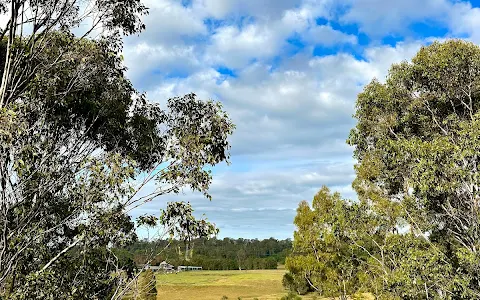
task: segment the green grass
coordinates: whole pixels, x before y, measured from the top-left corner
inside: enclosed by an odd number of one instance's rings
[[[230,299],[237,300],[239,296],[243,300],[250,300],[257,298],[260,300],[268,300],[279,299],[288,292],[282,287],[282,277],[286,270],[249,270],[247,271],[200,271],[184,272],[176,274],[156,274],[158,295],[157,299],[168,300],[186,300],[190,299],[207,300],[220,300],[222,296],[226,296]],[[311,299],[311,297],[303,297],[303,299]]]

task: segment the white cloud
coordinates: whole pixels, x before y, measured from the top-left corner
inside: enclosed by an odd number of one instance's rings
[[[174,0],[144,0],[145,4],[149,9],[149,14],[142,19],[146,25],[147,29],[142,35],[142,39],[147,39],[151,43],[161,42],[170,43],[175,43],[183,37],[188,36],[204,35],[207,34],[207,29],[203,21],[203,15],[199,14],[191,8],[183,6],[180,1]]]
[[[354,175],[353,170],[352,148],[344,143],[355,122],[352,118],[356,98],[362,87],[375,77],[383,81],[391,65],[411,58],[430,38],[417,41],[408,38],[394,46],[378,45],[379,38],[386,34],[403,32],[412,23],[429,18],[449,25],[453,34],[467,34],[474,39],[480,38],[477,17],[479,11],[466,4],[452,4],[446,0],[413,1],[345,0],[341,2],[330,0],[277,1],[229,0],[222,1],[196,0],[188,8],[180,5],[180,1],[162,0],[155,4],[158,10],[152,13],[149,26],[163,27],[129,42],[125,52],[126,62],[141,88],[148,89],[148,98],[161,102],[173,96],[194,92],[203,99],[213,98],[221,101],[238,128],[231,139],[233,166],[216,169],[212,188],[213,202],[206,201],[200,195],[188,193],[180,198],[167,196],[167,200],[191,200],[200,212],[208,212],[209,219],[218,223],[227,235],[250,237],[275,235],[281,229],[284,235],[291,235],[294,210],[300,200],[310,200],[323,183],[342,192],[347,199],[356,197],[350,186]],[[358,45],[357,37],[324,25],[316,25],[316,17],[356,24],[374,41],[370,47]],[[320,57],[312,57],[313,46],[318,44],[330,47],[340,44],[351,44],[357,53],[341,53]],[[287,39],[293,36],[305,42],[307,46],[294,55],[286,55]],[[216,70],[219,64],[235,70],[235,76],[225,75]],[[204,19],[220,18],[211,29],[204,26]],[[172,72],[181,72],[183,76],[175,77],[167,76]],[[157,209],[159,204],[152,203],[144,209]],[[252,233],[253,219],[258,230]],[[182,25],[179,20],[191,20]]]
[[[343,5],[347,7],[346,13],[340,16],[340,20],[345,23],[354,23],[358,24],[361,31],[366,33],[375,37],[380,37],[383,35],[403,33],[408,32],[408,26],[413,22],[431,19],[436,19],[443,22],[447,20],[448,13],[451,7],[451,3],[447,0],[425,0],[421,1],[415,0],[404,0],[400,1],[394,0],[345,0],[338,3],[340,7]]]
[[[233,15],[233,16],[246,15],[253,16],[259,18],[275,19],[282,15],[285,10],[301,4],[303,0],[264,0],[260,1],[256,0],[193,0],[192,8],[201,11],[210,16],[217,19],[223,19]]]
[[[390,67],[393,63],[397,63],[401,62],[405,60],[410,60],[426,42],[422,41],[416,41],[411,43],[398,43],[394,48],[389,46],[382,46],[374,47],[366,49],[365,54],[368,60],[376,61],[376,67],[380,72],[375,75],[379,80],[384,80]]]
[[[263,58],[272,56],[276,54],[282,42],[282,38],[275,31],[268,27],[255,24],[250,24],[241,29],[236,26],[229,26],[220,28],[212,35],[212,44],[207,51],[207,59],[215,63],[220,63],[232,68],[236,68],[243,67],[248,64],[251,59],[258,58]]]
[[[298,1],[294,0],[266,1],[259,4],[258,1],[240,1],[234,0],[224,1],[202,0],[194,1],[192,5],[185,7],[177,0],[147,0],[147,5],[150,9],[150,14],[144,18],[148,29],[137,38],[128,37],[125,50],[129,66],[135,66],[138,71],[132,71],[132,74],[140,74],[155,70],[167,74],[176,67],[183,71],[195,71],[199,65],[224,65],[230,68],[243,69],[253,61],[266,61],[280,55],[288,45],[286,39],[295,33],[301,35],[309,43],[332,46],[338,43],[356,43],[356,37],[334,30],[327,26],[316,26],[315,17],[330,17],[331,0],[318,1],[310,0]],[[219,27],[213,28],[210,33],[205,24],[204,19],[212,16],[223,17],[238,9],[250,14],[246,19],[221,22]]]
[[[232,138],[233,154],[268,159],[290,159],[305,156],[313,158],[317,155],[334,156],[338,154],[347,157],[351,156],[351,149],[345,145],[349,130],[354,124],[352,117],[356,96],[363,86],[375,77],[382,80],[391,64],[411,58],[422,43],[411,44],[400,44],[393,48],[389,46],[370,48],[365,51],[366,61],[357,59],[350,54],[340,54],[313,58],[301,55],[294,63],[285,65],[270,73],[267,65],[259,63],[253,65],[238,73],[238,78],[226,77],[211,68],[206,68],[183,79],[173,79],[165,81],[149,93],[151,99],[165,98],[194,91],[201,97],[221,100],[237,125],[237,129]]]
[[[464,35],[468,35],[471,40],[477,43],[480,43],[480,8],[472,8],[471,3],[456,3],[451,11],[450,17],[449,21],[451,30],[455,34]]]
[[[189,74],[201,68],[202,64],[198,57],[197,48],[193,45],[172,45],[170,48],[163,45],[153,45],[142,42],[126,48],[124,52],[126,66],[131,66],[128,76],[133,80],[138,80],[143,78],[141,77],[151,77],[152,73],[159,72],[166,74],[178,74],[180,73]]]
[[[333,46],[339,44],[357,44],[357,38],[355,35],[347,34],[337,30],[335,30],[331,27],[327,25],[320,25],[311,27],[305,36],[305,40],[313,44],[320,44],[326,46]]]
[[[197,10],[203,10],[209,15],[217,19],[222,19],[232,12],[237,4],[233,1],[225,0],[226,1],[206,0],[193,0],[193,7]]]
[[[227,7],[240,7],[248,8],[247,11],[256,11],[254,22],[248,19],[246,24],[234,24],[218,28],[211,37],[211,43],[207,50],[207,61],[225,65],[231,68],[244,68],[253,60],[269,59],[277,55],[282,55],[281,51],[286,45],[286,39],[294,33],[304,35],[308,42],[330,46],[340,43],[356,43],[356,37],[339,32],[325,26],[316,26],[315,21],[317,17],[326,17],[330,16],[329,8],[331,4],[328,0],[318,1],[300,1],[286,0],[268,3],[272,1],[228,1],[224,2],[212,1],[204,1],[205,6],[210,2],[214,2],[220,10],[228,10]]]

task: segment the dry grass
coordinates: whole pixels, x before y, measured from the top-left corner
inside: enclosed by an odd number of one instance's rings
[[[183,300],[187,299],[210,300],[220,300],[222,296],[226,296],[230,299],[237,300],[239,296],[243,300],[258,298],[260,300],[280,299],[286,292],[283,288],[281,283],[284,270],[250,270],[246,271],[204,271],[186,272],[175,274],[157,274],[157,287],[158,295],[157,299],[168,300]],[[303,299],[310,299],[306,297]]]
[[[282,286],[282,278],[285,271],[283,268],[278,270],[219,271],[198,271],[186,272],[175,274],[166,274],[156,273],[157,282],[158,300],[220,300],[223,296],[227,296],[229,300],[252,300],[256,298],[260,300],[277,300],[288,293]],[[302,296],[302,299],[309,300],[316,299],[321,300],[320,297],[312,295]]]

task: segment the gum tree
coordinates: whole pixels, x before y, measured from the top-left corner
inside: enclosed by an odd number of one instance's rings
[[[480,233],[479,204],[479,162],[478,157],[480,141],[480,48],[475,44],[459,40],[452,40],[442,43],[436,42],[428,46],[422,47],[412,61],[393,65],[384,84],[374,79],[358,97],[355,117],[359,120],[357,126],[352,130],[349,143],[355,147],[356,168],[357,176],[354,185],[361,201],[369,202],[377,213],[390,220],[388,230],[393,232],[398,228],[407,228],[416,236],[431,244],[455,273],[455,277],[448,284],[437,286],[426,297],[450,297],[454,299],[478,298],[480,294],[479,283],[480,258],[478,254]]]
[[[228,160],[229,150],[228,138],[234,127],[218,102],[198,100],[194,94],[169,99],[166,108],[151,102],[134,88],[126,77],[121,55],[121,35],[139,33],[144,27],[139,18],[148,11],[138,0],[118,1],[104,0],[13,0],[0,2],[0,12],[10,20],[1,32],[0,57],[1,61],[0,112],[0,299],[94,299],[119,298],[128,282],[112,249],[126,244],[135,238],[135,226],[127,213],[135,207],[169,193],[178,193],[185,187],[204,193],[207,197],[212,174],[204,168]]]

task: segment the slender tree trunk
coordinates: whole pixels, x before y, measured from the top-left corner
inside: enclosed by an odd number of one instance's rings
[[[7,45],[7,50],[5,58],[2,80],[0,87],[0,108],[4,106],[5,102],[5,98],[7,87],[10,77],[10,68],[13,57],[12,52],[13,43],[15,36],[16,21],[17,17],[16,15],[17,11],[16,6],[16,0],[11,1],[10,13],[11,13],[9,25],[9,33]]]

